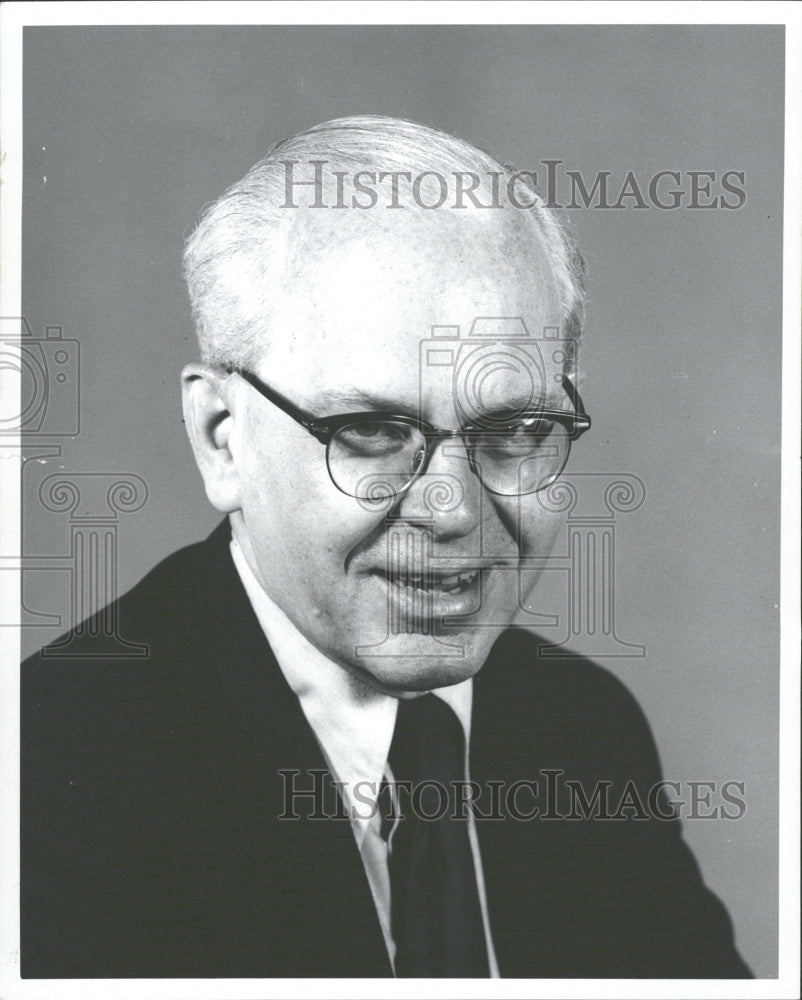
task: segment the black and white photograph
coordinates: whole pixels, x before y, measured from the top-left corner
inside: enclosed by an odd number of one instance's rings
[[[2,551],[2,995],[7,997],[793,997],[798,989],[799,403],[799,8],[791,4],[549,4],[422,3],[9,4],[2,10]]]

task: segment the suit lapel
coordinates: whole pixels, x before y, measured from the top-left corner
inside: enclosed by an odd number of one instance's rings
[[[215,808],[225,810],[226,822],[215,826],[222,851],[230,853],[242,897],[231,924],[238,952],[247,940],[251,972],[239,974],[297,976],[387,976],[391,971],[371,892],[348,820],[336,817],[338,800],[321,751],[293,692],[288,686],[246,596],[228,551],[228,533],[218,529],[207,542],[206,580],[217,580],[214,592],[196,586],[194,599],[187,602],[201,623],[189,646],[171,660],[180,664],[178,678],[192,723],[203,747],[215,796]]]

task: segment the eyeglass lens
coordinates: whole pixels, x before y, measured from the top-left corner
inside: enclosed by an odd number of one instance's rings
[[[397,495],[407,487],[425,462],[430,445],[420,428],[399,421],[357,422],[339,429],[330,440],[327,451],[328,468],[333,482],[343,492],[353,497],[378,501]],[[496,494],[514,496],[536,492],[548,486],[561,472],[567,460],[570,440],[567,428],[559,422],[540,418],[523,422],[512,428],[470,431],[463,436],[473,470],[487,489]]]

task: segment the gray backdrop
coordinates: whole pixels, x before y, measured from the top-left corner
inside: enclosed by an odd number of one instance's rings
[[[180,278],[180,244],[200,208],[246,171],[276,139],[333,116],[372,112],[411,118],[448,130],[522,167],[543,171],[542,160],[556,158],[591,182],[598,171],[609,169],[614,200],[628,170],[645,183],[659,170],[706,170],[721,173],[744,170],[747,201],[739,210],[690,210],[684,172],[685,205],[677,210],[579,208],[568,213],[589,262],[583,394],[595,424],[578,448],[572,467],[584,472],[627,473],[644,483],[647,498],[639,509],[615,516],[615,630],[621,640],[645,646],[645,656],[603,660],[635,691],[652,723],[668,779],[745,782],[746,815],[739,820],[688,819],[684,827],[707,880],[731,908],[742,953],[759,976],[777,975],[777,765],[781,222],[782,218],[783,28],[766,27],[390,27],[26,28],[24,42],[23,312],[36,338],[52,325],[80,344],[80,365],[68,343],[70,383],[56,387],[53,343],[39,356],[52,368],[47,420],[30,439],[24,482],[24,652],[57,637],[60,626],[41,626],[45,612],[70,622],[75,523],[103,509],[103,497],[45,507],[38,488],[53,473],[132,473],[147,485],[147,502],[105,510],[118,554],[118,585],[125,590],[167,553],[208,533],[219,518],[205,500],[181,423],[178,372],[194,354],[193,334]],[[560,620],[527,619],[556,636],[565,623],[565,573],[548,574],[532,605]],[[59,437],[74,418],[73,380],[80,380],[80,434]],[[86,611],[104,597],[83,587]],[[593,654],[596,637],[583,635],[575,644]],[[83,485],[111,481],[97,476],[73,479]]]

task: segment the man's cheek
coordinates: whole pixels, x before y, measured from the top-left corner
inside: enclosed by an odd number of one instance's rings
[[[547,555],[552,547],[561,523],[561,516],[545,509],[539,494],[531,494],[518,497],[491,496],[491,501],[499,522],[503,528],[505,540],[512,539],[522,555]]]
[[[537,494],[522,498],[518,528],[518,538],[519,550],[523,556],[532,556],[545,557],[550,554],[562,523],[562,515],[544,510]]]

